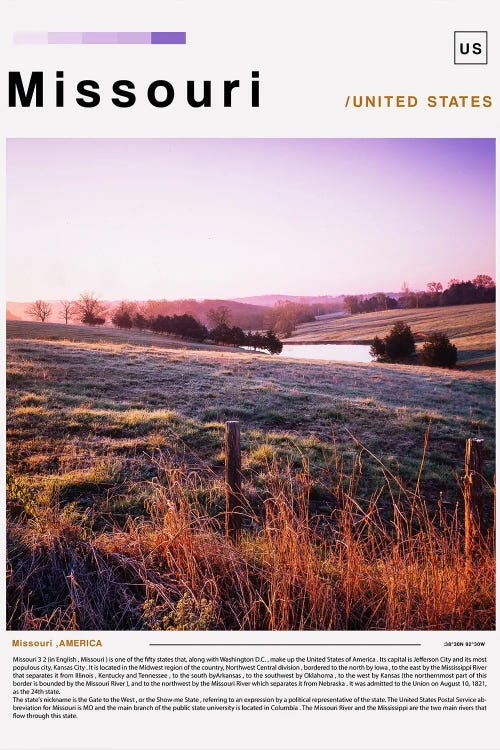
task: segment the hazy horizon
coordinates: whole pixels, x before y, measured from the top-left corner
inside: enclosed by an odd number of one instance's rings
[[[112,298],[108,298],[97,295],[99,300],[105,303],[118,303],[122,301],[141,304],[142,303],[160,301],[175,302],[187,300],[194,300],[195,302],[216,301],[241,302],[245,304],[259,304],[257,303],[247,302],[248,299],[274,297],[292,300],[300,298],[307,299],[311,298],[330,297],[335,300],[337,297],[356,296],[369,296],[373,294],[382,293],[387,295],[394,294],[402,294],[401,290],[388,290],[380,289],[376,291],[366,292],[351,291],[334,295],[326,294],[317,295],[309,294],[292,294],[288,295],[282,292],[258,294],[250,294],[239,297],[194,297],[190,296],[171,298],[163,297],[147,298],[138,298],[119,296]],[[31,303],[38,299],[43,299],[48,302],[53,303],[59,303],[65,300],[72,300],[77,301],[81,294],[72,297],[44,298],[36,297],[29,299],[6,299],[6,305],[13,304],[18,305]],[[426,289],[412,289],[411,291],[423,293]],[[85,290],[81,293],[95,293],[94,290]],[[446,290],[446,283],[442,286]],[[479,275],[479,272],[473,276]]]
[[[238,139],[188,140],[8,139],[7,148],[7,301],[24,303],[38,298],[55,300],[78,297],[81,292],[92,290],[105,299],[231,299],[264,295],[313,296],[400,291],[403,282],[420,291],[430,281],[441,281],[445,288],[450,278],[469,279],[482,272],[495,277],[495,140],[489,139]]]

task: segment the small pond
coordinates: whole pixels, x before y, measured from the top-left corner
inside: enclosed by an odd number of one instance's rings
[[[370,346],[362,344],[283,344],[282,356],[300,359],[339,361],[361,363],[368,363],[373,361],[369,354]]]

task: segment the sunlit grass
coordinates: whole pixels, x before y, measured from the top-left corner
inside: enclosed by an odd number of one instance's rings
[[[10,503],[23,505],[23,512],[12,519],[9,529],[9,626],[14,628],[202,630],[209,629],[329,630],[334,629],[445,630],[490,629],[494,627],[494,557],[491,537],[476,549],[473,569],[465,558],[457,508],[430,513],[422,497],[413,491],[399,492],[389,521],[380,517],[375,494],[364,511],[351,493],[356,484],[356,476],[346,477],[338,465],[332,478],[336,504],[329,514],[311,515],[308,501],[312,479],[306,471],[298,476],[285,465],[274,462],[268,465],[266,495],[257,514],[249,508],[248,529],[236,543],[225,538],[221,515],[208,515],[206,507],[217,506],[223,486],[213,486],[209,496],[200,500],[201,478],[182,467],[165,466],[161,483],[150,485],[144,515],[101,531],[93,529],[93,518],[73,505],[58,510],[53,496],[37,503],[25,500],[23,486],[10,483]]]

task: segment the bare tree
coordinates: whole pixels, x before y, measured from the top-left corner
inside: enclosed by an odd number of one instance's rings
[[[60,300],[60,304],[61,308],[59,313],[59,317],[64,320],[65,324],[67,325],[69,321],[73,319],[76,313],[76,305],[74,301],[64,300]]]
[[[231,311],[228,306],[221,305],[216,308],[211,308],[207,313],[208,320],[216,327],[224,325],[229,326],[231,322]]]
[[[486,289],[491,289],[495,287],[495,282],[491,276],[483,274],[479,274],[479,275],[475,277],[472,281],[475,286],[480,287]]]
[[[47,301],[41,300],[37,300],[34,302],[25,309],[26,314],[36,320],[38,320],[43,323],[50,316],[52,309],[51,305]]]
[[[427,285],[427,289],[430,294],[438,294],[442,292],[443,291],[443,287],[441,282],[429,282]]]
[[[105,305],[98,299],[94,292],[85,292],[80,295],[79,300],[75,303],[76,307],[76,317],[83,323],[89,325],[101,325],[105,322],[107,309]]]
[[[344,309],[350,314],[354,315],[360,312],[360,304],[361,298],[357,295],[346,295],[344,298],[343,305]]]

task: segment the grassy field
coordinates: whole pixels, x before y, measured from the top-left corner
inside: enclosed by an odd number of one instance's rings
[[[494,381],[483,374],[405,366],[314,363],[205,347],[180,346],[155,335],[14,322],[8,323],[7,434],[9,537],[9,621],[11,628],[191,628],[314,629],[343,628],[488,628],[493,626],[493,555],[485,548],[477,558],[473,579],[464,564],[459,535],[464,438],[481,435],[486,443],[485,477],[492,486],[494,466]],[[224,420],[240,419],[242,432],[244,492],[248,507],[242,539],[234,543],[225,539],[220,526],[224,505],[223,452]],[[492,492],[486,497],[491,522]]]
[[[319,320],[299,326],[288,341],[292,343],[328,343],[370,343],[375,336],[386,336],[396,321],[402,320],[410,326],[415,334],[427,335],[433,331],[445,331],[458,350],[458,366],[467,369],[490,371],[495,370],[495,303],[489,304],[456,306],[408,310],[395,310]]]
[[[7,321],[7,338],[25,338],[31,340],[41,339],[48,341],[56,341],[97,343],[102,342],[122,344],[132,344],[142,347],[154,346],[159,348],[166,347],[171,349],[200,348],[205,349],[209,348],[218,351],[226,351],[225,347],[210,346],[193,343],[188,344],[178,339],[161,336],[152,333],[133,330],[126,330],[110,327],[87,327],[79,325],[56,323],[44,323],[21,321]]]

